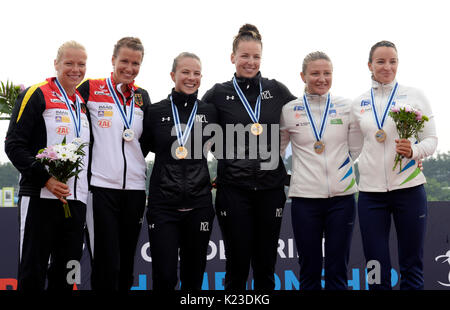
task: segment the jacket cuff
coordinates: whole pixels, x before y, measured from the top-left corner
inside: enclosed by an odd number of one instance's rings
[[[32,167],[32,180],[33,184],[34,184],[40,188],[44,187],[46,183],[50,178],[51,176],[46,169],[44,165],[37,161],[32,164],[31,169]]]

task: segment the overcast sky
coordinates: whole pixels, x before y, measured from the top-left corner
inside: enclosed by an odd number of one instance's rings
[[[312,1],[256,0],[188,1],[172,0],[146,1],[136,0],[118,1],[114,0],[66,1],[43,0],[37,1],[23,0],[19,1],[2,1],[0,21],[1,36],[0,45],[0,80],[29,86],[55,75],[53,64],[57,49],[63,42],[74,39],[83,44],[89,52],[86,77],[97,78],[108,76],[112,69],[111,58],[114,43],[123,36],[137,36],[142,40],[145,48],[145,57],[136,83],[149,91],[152,102],[160,101],[167,96],[173,86],[169,74],[173,58],[183,51],[193,52],[200,56],[203,66],[203,78],[199,93],[203,95],[215,83],[230,80],[235,69],[230,60],[232,41],[240,26],[246,23],[253,23],[260,29],[263,41],[263,59],[261,70],[263,76],[277,79],[286,85],[295,96],[302,96],[304,86],[299,75],[303,58],[310,52],[318,50],[324,51],[331,57],[334,67],[334,77],[331,92],[336,95],[353,98],[370,88],[370,74],[367,66],[368,54],[371,46],[381,40],[391,40],[397,45],[399,56],[397,79],[400,84],[421,88],[429,99],[435,116],[439,138],[438,151],[445,152],[450,151],[450,107],[448,94],[450,65],[449,10],[445,0],[395,0],[366,1],[362,0],[332,0]],[[0,140],[4,140],[8,122],[0,120]],[[0,149],[0,162],[8,161],[2,145]]]

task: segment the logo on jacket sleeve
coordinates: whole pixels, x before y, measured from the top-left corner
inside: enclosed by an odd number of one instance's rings
[[[142,107],[143,103],[143,99],[141,94],[137,93],[134,96],[135,100],[135,104],[140,107]]]

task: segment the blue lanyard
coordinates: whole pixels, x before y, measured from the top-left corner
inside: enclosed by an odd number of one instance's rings
[[[310,122],[313,133],[317,141],[320,141],[322,137],[325,130],[326,125],[328,117],[328,114],[331,103],[330,94],[328,94],[327,99],[326,106],[323,115],[321,119],[320,131],[318,132],[317,133],[317,128],[311,112],[309,104],[305,93],[303,96],[303,100],[307,114],[308,118]]]
[[[185,129],[184,134],[182,131],[179,116],[178,110],[175,104],[173,103],[172,96],[170,96],[173,117],[177,135],[178,142],[180,146],[184,146],[186,143],[190,135],[190,133],[194,123],[196,114],[197,112],[198,105],[197,101],[196,101],[189,117],[187,125]]]
[[[236,91],[243,105],[251,119],[254,123],[259,123],[260,112],[261,102],[261,97],[262,89],[261,82],[259,82],[260,93],[257,99],[255,107],[255,110],[253,111],[247,99],[238,85],[235,77],[233,77],[233,84]]]
[[[124,109],[126,109],[126,102],[124,102],[125,107],[123,108],[117,95],[113,86],[110,78],[107,78],[106,81],[109,91],[120,113],[123,122],[125,127],[130,130],[134,117],[134,108],[135,102],[134,93],[132,90],[132,100],[130,104],[130,112],[129,119],[127,119]]]
[[[371,102],[373,113],[378,129],[382,129],[383,126],[389,111],[398,89],[398,84],[397,82],[392,90],[387,103],[385,107],[382,119],[380,123],[376,109],[374,97],[373,88],[371,88]]]
[[[67,94],[57,78],[55,80],[55,84],[56,84],[63,98],[62,98],[68,109],[75,128],[76,136],[78,138],[80,137],[81,129],[81,105],[80,100],[77,94],[74,95],[76,95],[75,106],[76,110],[74,116],[74,112],[71,106],[72,101],[68,98]]]

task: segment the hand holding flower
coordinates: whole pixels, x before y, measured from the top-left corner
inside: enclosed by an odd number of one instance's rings
[[[411,149],[411,144],[410,140],[406,139],[395,139],[396,145],[396,152],[401,155],[407,158],[411,158],[413,154],[412,147]]]
[[[56,196],[59,200],[65,204],[67,204],[68,203],[65,198],[71,195],[69,190],[69,186],[59,181],[56,178],[52,177],[46,182],[45,186],[48,190]]]

